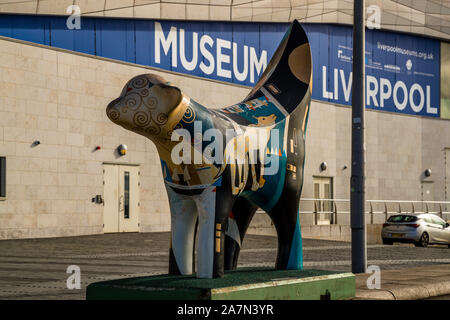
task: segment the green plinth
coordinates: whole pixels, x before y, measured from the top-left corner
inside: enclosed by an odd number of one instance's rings
[[[342,273],[319,270],[276,270],[265,268],[246,268],[227,272],[223,278],[215,279],[198,279],[193,276],[183,276],[163,275],[122,279],[93,283],[87,287],[86,298],[90,300],[173,300],[311,300],[330,299],[334,300],[351,298],[355,296],[356,284],[355,276],[351,273]]]

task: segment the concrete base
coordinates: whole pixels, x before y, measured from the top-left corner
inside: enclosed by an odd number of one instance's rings
[[[355,297],[356,287],[356,277],[351,273],[341,273],[319,270],[276,270],[265,268],[244,268],[236,271],[227,272],[223,278],[215,279],[198,279],[193,276],[184,276],[162,275],[147,277],[130,278],[94,283],[87,286],[86,300],[224,300],[328,300],[349,299]]]

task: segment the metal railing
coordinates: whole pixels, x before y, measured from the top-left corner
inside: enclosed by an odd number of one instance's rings
[[[374,224],[376,215],[383,217],[384,223],[391,215],[403,213],[416,213],[414,214],[427,213],[434,214],[446,220],[450,218],[450,201],[425,201],[403,200],[366,200],[366,205],[365,212],[369,215],[367,223]],[[328,215],[329,217],[330,224],[339,224],[339,215],[347,215],[349,220],[350,214],[350,199],[322,199],[302,198],[300,202],[300,213],[305,214],[314,214],[314,224],[320,224],[320,218]],[[306,207],[304,202],[309,202],[313,204],[312,211],[303,211],[301,206]]]
[[[425,201],[403,200],[366,200],[365,213],[366,211],[366,224],[384,223],[391,215],[403,213],[416,213],[414,214],[427,213],[434,214],[447,221],[450,220],[450,201]],[[321,224],[350,224],[350,199],[325,199],[303,198],[300,201],[300,214],[305,216],[312,215],[311,223],[316,225]]]

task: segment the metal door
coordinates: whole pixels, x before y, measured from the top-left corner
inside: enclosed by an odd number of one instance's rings
[[[104,233],[125,232],[139,232],[139,166],[104,164]]]

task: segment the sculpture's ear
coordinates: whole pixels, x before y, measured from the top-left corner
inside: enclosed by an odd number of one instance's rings
[[[311,80],[312,72],[312,67],[311,50],[308,42],[299,46],[291,52],[288,58],[288,64],[291,71],[294,76],[299,80],[307,84],[309,84]]]
[[[307,102],[310,98],[312,87],[312,61],[311,50],[306,32],[298,21],[294,20],[291,24],[278,48],[273,55],[270,61],[259,80],[248,96],[244,100],[244,102],[262,97],[265,91],[274,96],[278,103],[285,110],[284,114],[290,114],[299,107],[305,97]],[[285,118],[280,116],[279,121]]]
[[[178,105],[182,99],[182,95],[181,91],[178,87],[162,84],[155,84],[152,88],[152,90],[157,97],[159,103],[161,108],[168,112]]]

